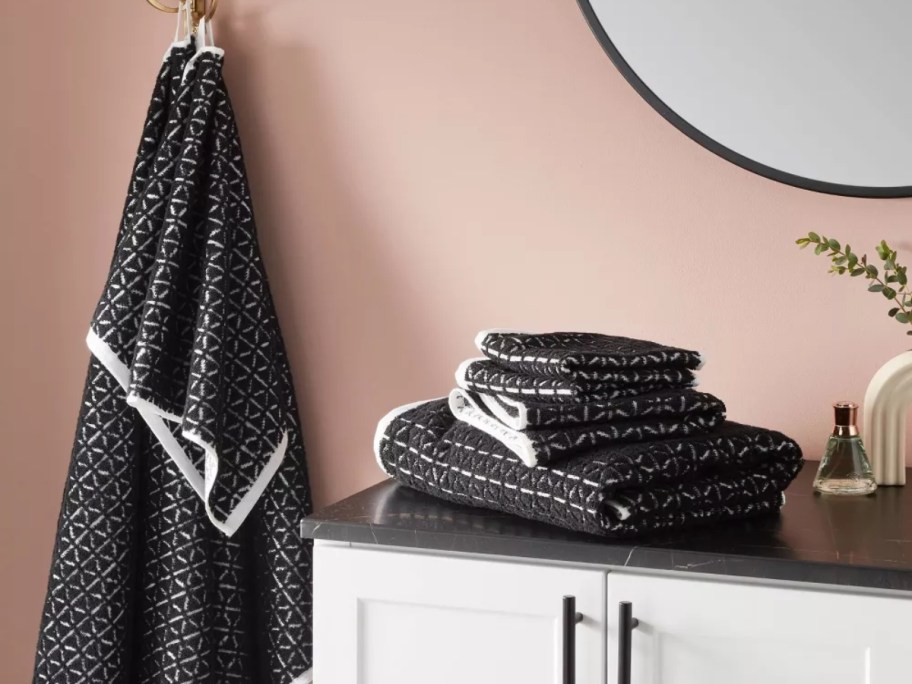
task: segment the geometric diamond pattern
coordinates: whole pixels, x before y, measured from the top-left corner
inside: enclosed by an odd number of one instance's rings
[[[583,532],[612,537],[623,537],[680,529],[694,525],[750,517],[778,511],[783,502],[782,493],[802,467],[802,452],[795,442],[778,432],[728,422],[703,435],[638,443],[605,445],[582,452],[553,465],[530,467],[494,437],[455,418],[444,398],[395,410],[380,422],[376,444],[376,458],[385,472],[407,486],[453,502],[495,510]]]
[[[312,545],[298,535],[300,519],[311,511],[309,484],[292,378],[256,238],[252,207],[234,115],[223,81],[221,52],[184,43],[173,47],[161,68],[145,124],[107,283],[92,322],[93,350],[63,500],[37,652],[34,681],[73,684],[110,682],[203,683],[287,683],[311,668]],[[205,501],[201,481],[211,490]]]
[[[718,400],[714,409],[663,418],[650,417],[645,419],[558,426],[517,431],[509,429],[487,410],[481,395],[457,389],[450,393],[449,408],[455,417],[489,434],[519,456],[529,465],[542,465],[563,460],[575,454],[606,445],[634,442],[643,442],[682,437],[708,432],[725,420],[724,406]],[[647,398],[656,395],[642,395]]]
[[[581,332],[530,333],[493,330],[480,332],[476,337],[476,346],[487,357],[502,366],[518,372],[592,382],[610,379],[620,370],[640,370],[652,368],[666,368],[699,369],[704,359],[696,352],[640,339]]]
[[[497,362],[482,358],[468,360],[459,366],[456,376],[457,386],[478,392],[543,401],[577,404],[600,400],[607,400],[672,389],[685,389],[695,385],[695,376],[692,370],[675,368],[625,369],[602,375],[607,378],[597,381],[586,381],[565,378],[558,375],[537,375],[504,367]]]

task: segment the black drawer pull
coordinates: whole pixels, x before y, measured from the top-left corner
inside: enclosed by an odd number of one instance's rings
[[[576,603],[575,596],[563,596],[562,632],[563,637],[562,684],[576,684],[576,624],[583,620],[583,614],[576,612]]]
[[[630,684],[631,680],[632,631],[639,625],[639,620],[632,615],[632,602],[619,602],[618,658],[618,684]]]

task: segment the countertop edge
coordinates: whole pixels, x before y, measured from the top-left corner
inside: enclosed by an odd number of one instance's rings
[[[453,538],[459,536],[448,532],[406,531],[372,523],[353,524],[306,520],[302,522],[301,530],[304,537],[318,540],[459,554],[476,554],[510,558],[583,564],[617,568],[716,576],[741,579],[793,582],[870,590],[912,592],[912,571],[863,565],[838,565],[824,561],[812,561],[752,556],[732,553],[723,554],[706,551],[667,549],[661,547],[610,545],[592,547],[579,545],[571,541],[520,539],[506,539],[497,535],[475,534],[459,538],[468,543],[454,543]]]
[[[450,503],[420,493],[388,479],[324,508],[300,522],[302,537],[329,541],[453,554],[467,554],[670,573],[722,577],[734,580],[784,582],[881,592],[912,592],[912,489],[888,488],[872,497],[839,500],[812,494],[810,485],[813,474],[807,467],[790,488],[790,503],[780,515],[746,520],[734,525],[699,528],[680,536],[661,536],[639,540],[610,540],[570,531],[492,511]]]

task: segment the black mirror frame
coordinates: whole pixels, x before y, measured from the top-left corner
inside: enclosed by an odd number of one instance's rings
[[[784,184],[821,193],[851,197],[874,198],[893,198],[912,197],[912,186],[880,187],[857,186],[827,182],[795,175],[766,165],[749,158],[723,145],[700,131],[676,113],[644,83],[614,45],[592,7],[590,0],[576,0],[593,33],[615,66],[639,95],[670,123],[694,141],[717,155],[738,166],[759,175]]]

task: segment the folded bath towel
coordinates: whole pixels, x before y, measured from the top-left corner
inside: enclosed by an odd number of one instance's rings
[[[456,418],[488,434],[512,451],[528,466],[543,465],[564,459],[575,454],[603,445],[666,439],[704,433],[720,424],[724,419],[724,405],[714,410],[667,418],[653,418],[646,420],[632,420],[559,427],[519,430],[510,428],[485,409],[479,395],[456,388],[449,395],[449,408]]]
[[[783,491],[803,465],[799,446],[780,433],[727,422],[712,432],[698,437],[599,447],[568,459],[559,467],[528,467],[498,440],[454,418],[444,398],[405,406],[391,412],[378,425],[374,449],[381,469],[404,484],[446,500],[501,511],[579,531],[609,536],[628,536],[778,511],[783,502]]]
[[[559,377],[574,380],[596,382],[613,378],[619,370],[669,369],[673,368],[695,370],[702,366],[702,358],[699,353],[643,340],[592,333],[560,332],[539,334],[494,330],[478,333],[475,344],[481,352],[500,366],[524,373],[547,377]]]
[[[577,403],[545,402],[532,398],[494,394],[473,393],[489,412],[507,427],[517,430],[544,428],[570,427],[585,424],[624,422],[638,420],[661,420],[697,415],[724,414],[726,409],[722,401],[710,394],[685,389],[663,391],[604,400],[593,400]]]
[[[466,360],[458,368],[456,374],[457,385],[461,388],[484,393],[536,398],[542,401],[573,403],[585,401],[610,399],[647,393],[672,388],[685,389],[697,384],[692,370],[672,368],[634,369],[622,369],[601,374],[601,381],[576,379],[559,376],[535,375],[528,372],[505,368],[485,357]]]

